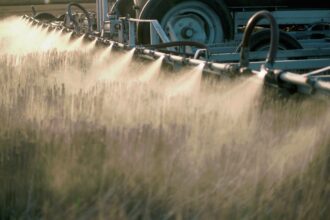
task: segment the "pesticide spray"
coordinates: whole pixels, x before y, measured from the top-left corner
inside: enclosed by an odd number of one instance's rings
[[[161,183],[155,192],[150,191],[150,196],[160,195],[177,204],[199,204],[198,201],[207,202],[226,197],[228,203],[238,201],[237,198],[249,198],[255,194],[261,181],[269,191],[290,176],[304,173],[310,163],[318,157],[322,151],[330,124],[326,101],[317,110],[314,100],[298,102],[294,100],[268,100],[264,98],[262,78],[257,77],[230,79],[202,79],[203,65],[173,74],[161,69],[163,57],[150,63],[141,65],[134,57],[134,49],[122,54],[112,50],[112,45],[102,50],[95,49],[96,40],[89,44],[84,43],[82,39],[70,40],[70,35],[57,30],[49,33],[28,25],[17,18],[11,18],[0,22],[0,43],[1,47],[0,100],[3,124],[7,125],[7,133],[2,130],[1,135],[7,134],[32,122],[39,141],[44,144],[53,137],[61,137],[53,142],[61,146],[52,157],[46,151],[42,154],[50,158],[46,172],[55,178],[46,186],[56,194],[63,195],[76,187],[80,182],[70,181],[70,172],[81,175],[85,182],[85,172],[95,175],[92,164],[102,159],[92,157],[95,148],[89,151],[84,148],[84,143],[79,141],[84,135],[76,136],[75,132],[93,135],[104,148],[102,163],[102,177],[104,181],[119,173],[124,182],[116,185],[134,188],[135,181],[140,180],[145,184]],[[92,163],[80,164],[79,157],[94,158]],[[100,201],[106,201],[107,193],[103,193]],[[166,190],[172,190],[169,196],[161,193]],[[207,207],[200,204],[199,208]]]

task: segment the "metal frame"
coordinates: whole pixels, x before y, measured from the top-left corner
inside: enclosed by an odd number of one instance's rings
[[[289,10],[285,8],[280,8],[280,9],[270,12],[272,15],[280,25],[290,25],[311,24],[325,22],[330,23],[330,9],[318,10]],[[238,33],[239,27],[245,26],[247,21],[256,11],[255,9],[248,11],[239,11],[233,13],[235,28],[235,39],[241,39],[241,33]],[[298,32],[288,32],[294,37],[302,33]],[[267,24],[266,20],[259,21],[259,25],[263,25]]]
[[[259,70],[254,70],[250,67],[256,64],[251,62],[249,68],[244,70],[241,74],[259,74],[266,71],[266,78],[265,83],[284,89],[288,88],[296,90],[298,92],[311,95],[320,93],[321,94],[330,95],[330,83],[318,80],[318,77],[322,74],[330,80],[330,74],[326,75],[325,72],[330,70],[330,58],[326,59],[315,59],[315,62],[323,62],[327,63],[326,67],[316,71],[311,71],[304,74],[282,70],[270,69],[264,69],[264,62],[259,62]],[[204,71],[213,74],[220,76],[226,75],[233,76],[240,72],[240,65],[237,63],[216,63],[198,59],[186,58],[180,56],[168,54],[144,48],[136,48],[135,53],[136,56],[144,57],[148,57],[151,59],[157,59],[164,56],[163,62],[173,65],[178,64],[182,66],[193,66],[204,65]],[[107,46],[111,45],[115,48],[123,50],[130,50],[131,48],[124,44],[112,41],[99,37],[92,36],[85,34],[86,40],[93,40],[97,39],[98,43]],[[50,24],[46,24],[28,16],[22,17],[34,25],[41,26],[48,29],[48,31],[55,29],[62,29],[68,32],[72,31],[72,30],[62,27]],[[311,60],[301,60],[300,62],[311,66]],[[275,61],[274,66],[275,68],[277,62],[291,62],[289,61]],[[75,37],[81,37],[78,33]]]
[[[112,17],[105,14],[105,10],[106,4],[102,4],[98,9],[98,24],[101,32],[105,32],[105,24],[110,23],[110,32],[116,32],[118,40],[112,41],[103,37],[97,37],[96,33],[85,34],[86,40],[97,40],[98,43],[105,46],[114,45],[112,47],[126,50],[134,48],[136,56],[155,58],[164,57],[163,62],[173,65],[179,65],[184,66],[189,65],[193,66],[204,65],[204,71],[220,76],[225,75],[237,75],[238,73],[247,74],[255,74],[266,73],[265,83],[282,88],[293,88],[297,91],[302,93],[309,94],[320,93],[330,95],[330,84],[323,79],[330,80],[330,74],[325,72],[330,70],[330,47],[318,50],[314,49],[310,49],[291,51],[283,51],[278,54],[286,60],[274,60],[277,56],[277,46],[279,42],[278,31],[278,27],[272,14],[266,11],[262,11],[255,14],[248,22],[242,43],[240,45],[241,53],[219,53],[215,55],[208,50],[198,50],[193,58],[189,58],[171,54],[171,50],[165,53],[141,47],[136,47],[136,24],[142,22],[150,23],[150,36],[152,44],[156,44],[160,42],[169,42],[168,38],[163,30],[157,20],[141,20],[137,19]],[[266,61],[250,62],[251,54],[255,58],[259,58],[266,53],[262,52],[249,53],[248,48],[249,38],[254,28],[259,22],[264,22],[263,18],[267,18],[271,23],[272,40]],[[41,25],[49,30],[62,28],[69,32],[73,30],[64,27],[59,24],[43,23],[35,19],[28,16],[22,17],[35,25]],[[313,68],[321,68],[320,70],[299,74],[287,71],[291,69],[310,69]],[[293,57],[313,56],[313,59],[307,59],[289,60]],[[198,59],[202,53],[206,54],[206,60]],[[222,59],[221,63],[214,61],[215,56]],[[231,46],[233,48],[239,44],[232,43],[227,49]],[[73,36],[78,37],[84,34],[80,33],[77,33]],[[223,63],[229,61],[235,59],[235,63]],[[97,0],[97,2],[106,2],[103,0]],[[330,42],[327,42],[328,47]]]

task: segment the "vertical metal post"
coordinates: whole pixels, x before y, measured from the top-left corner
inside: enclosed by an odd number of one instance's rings
[[[123,20],[119,20],[121,21],[117,24],[119,24],[118,35],[118,41],[121,43],[125,43],[124,28],[124,24]]]
[[[97,14],[97,28],[98,32],[102,32],[104,26],[104,22],[108,20],[108,0],[96,0]]]
[[[153,22],[150,22],[150,44],[153,45],[158,44],[159,42],[159,38],[156,30],[155,29],[154,24],[153,26]]]
[[[135,47],[135,32],[136,34],[135,28],[136,30],[135,26],[135,22],[130,20],[128,21],[129,25],[129,46],[131,47]]]

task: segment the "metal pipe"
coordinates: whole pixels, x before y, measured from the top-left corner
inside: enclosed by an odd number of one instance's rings
[[[309,84],[307,82],[307,78],[303,76],[296,74],[288,72],[284,72],[286,73],[281,73],[279,77],[281,80],[295,85],[309,86]]]
[[[108,19],[108,0],[96,0],[97,16],[97,30],[98,32],[102,32],[102,29],[103,31],[105,21],[109,20]]]
[[[170,60],[177,62],[183,62],[184,58],[180,56],[174,55],[170,55],[169,59],[170,57]]]
[[[189,64],[198,66],[199,65],[203,63],[206,63],[206,61],[195,59],[188,59]]]
[[[282,81],[296,86],[299,88],[300,86],[304,87],[311,88],[311,91],[321,91],[326,93],[330,95],[330,83],[321,81],[316,78],[307,78],[306,76],[288,72],[284,72],[279,75],[280,80],[282,80]]]
[[[319,69],[316,70],[308,73],[304,74],[304,76],[310,76],[308,77],[313,76],[317,76],[325,73],[329,71],[330,71],[330,66],[329,66]]]
[[[316,81],[314,84],[315,89],[321,90],[326,92],[329,93],[330,96],[330,83],[328,82]]]

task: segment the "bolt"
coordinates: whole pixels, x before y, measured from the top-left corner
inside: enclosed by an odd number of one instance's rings
[[[183,29],[182,28],[181,34],[183,37],[184,38],[192,38],[194,34],[194,30],[191,28],[187,28],[187,27]]]

